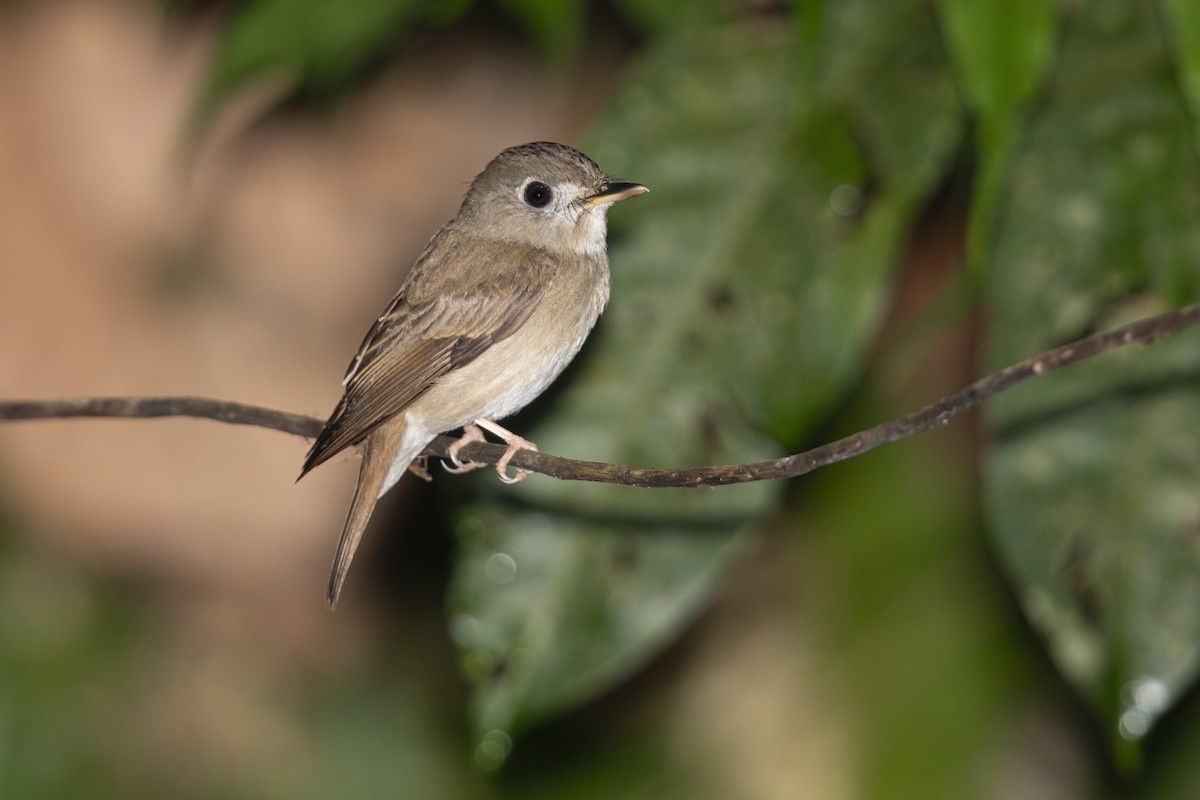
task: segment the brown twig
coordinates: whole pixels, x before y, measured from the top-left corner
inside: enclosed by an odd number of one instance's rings
[[[1200,323],[1200,305],[1194,305],[1082,339],[1003,369],[906,416],[798,454],[772,460],[744,464],[673,469],[640,467],[569,459],[532,451],[520,451],[511,461],[512,466],[564,480],[577,480],[649,487],[707,487],[795,477],[860,454],[887,443],[933,428],[1004,390],[1030,379],[1132,343],[1145,343]],[[92,417],[145,418],[181,416],[211,419],[232,424],[256,425],[310,438],[317,436],[323,421],[312,417],[233,402],[193,397],[159,398],[90,398],[32,401],[0,401],[0,421]],[[495,464],[505,450],[502,445],[474,443],[463,448],[460,455],[473,462]],[[427,448],[430,455],[442,457],[453,438],[441,435]]]

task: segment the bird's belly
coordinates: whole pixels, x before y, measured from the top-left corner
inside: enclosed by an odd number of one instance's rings
[[[419,418],[426,428],[439,431],[452,430],[480,418],[501,419],[518,411],[545,391],[577,354],[599,314],[599,310],[581,309],[582,313],[565,316],[547,311],[545,320],[537,312],[514,334],[489,348],[472,362],[445,375],[407,409],[408,416]],[[548,336],[548,329],[556,332]]]

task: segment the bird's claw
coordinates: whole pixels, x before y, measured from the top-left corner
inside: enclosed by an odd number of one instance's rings
[[[481,468],[485,465],[469,461],[463,461],[459,459],[458,454],[461,449],[472,442],[485,442],[486,440],[481,430],[476,425],[466,425],[463,430],[463,435],[448,447],[446,460],[450,462],[448,466],[444,460],[442,465],[446,471],[452,474],[461,474]]]
[[[481,428],[485,428],[503,440],[508,448],[496,463],[495,467],[500,480],[506,484],[517,484],[529,476],[530,471],[514,467],[514,471],[511,475],[508,470],[509,462],[518,451],[523,450],[539,451],[537,445],[489,420],[481,419],[475,424],[464,426],[463,435],[447,448],[447,459],[452,466],[442,465],[449,473],[458,474],[477,469],[485,465],[468,461],[464,462],[459,459],[458,454],[461,449],[472,442],[486,442]]]
[[[504,483],[509,485],[519,483],[529,476],[532,472],[520,468],[514,467],[515,472],[510,475],[508,471],[508,466],[511,458],[521,450],[528,450],[537,452],[538,448],[536,444],[514,434],[510,435],[514,438],[506,440],[507,450],[496,463],[496,469],[500,480]]]
[[[432,476],[429,471],[428,466],[428,456],[423,454],[419,456],[409,465],[408,470],[418,477],[427,482],[432,481]]]

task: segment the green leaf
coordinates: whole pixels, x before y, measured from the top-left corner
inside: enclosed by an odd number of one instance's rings
[[[980,164],[971,205],[966,260],[972,272],[977,274],[984,264],[1010,161],[1023,129],[1022,106],[1029,102],[1041,85],[1050,61],[1058,9],[1056,4],[1045,0],[939,0],[938,7],[948,49],[959,84],[978,120],[975,152]]]
[[[215,60],[211,68],[207,102],[209,108],[251,82],[271,78],[287,80],[292,87],[302,87],[319,93],[338,88],[402,36],[419,11],[431,5],[417,0],[345,0],[336,4],[319,0],[253,0],[242,5],[231,14],[221,32]]]
[[[1058,9],[1057,4],[1043,0],[939,0],[937,6],[951,60],[960,86],[971,108],[987,120],[1003,120],[1031,98],[1041,84],[1052,50],[1052,39]]]
[[[1117,743],[1135,741],[1194,679],[1200,650],[1200,552],[1195,545],[1200,516],[1200,453],[1193,432],[1200,429],[1200,342],[1188,334],[1152,348],[1114,353],[1011,391],[989,405],[987,419],[994,440],[986,459],[985,492],[994,541],[1032,622],[1046,637],[1056,661],[1073,684],[1104,714]],[[987,364],[993,369],[1079,336],[1200,297],[1200,180],[1193,138],[1151,5],[1100,0],[1086,4],[1071,21],[1046,103],[1032,124],[1028,144],[1018,158],[990,273]],[[1121,759],[1133,759],[1135,748],[1121,748]]]
[[[958,140],[952,86],[924,59],[937,54],[932,26],[893,30],[861,72],[878,77],[880,92],[905,91],[910,102],[869,97],[803,114],[790,107],[795,48],[789,25],[760,23],[672,33],[647,53],[592,136],[588,150],[611,175],[648,184],[652,193],[614,209],[612,305],[541,425],[525,432],[547,451],[596,460],[666,466],[741,462],[781,455],[775,437],[793,441],[822,419],[855,379],[875,331],[891,268],[917,205],[944,169]],[[711,491],[657,490],[558,482],[535,477],[464,512],[460,524],[460,555],[451,592],[452,628],[475,692],[476,730],[493,741],[594,696],[656,655],[702,609],[726,572],[753,542],[757,523],[777,507],[782,485],[756,484]],[[892,125],[894,138],[872,155],[878,192],[865,210],[860,207],[868,175],[850,132]],[[830,54],[853,48],[857,30],[846,25],[844,42]],[[914,107],[922,112],[905,124],[897,115]]]

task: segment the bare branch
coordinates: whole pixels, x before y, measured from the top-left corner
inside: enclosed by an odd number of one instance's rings
[[[197,397],[97,397],[32,401],[0,401],[0,421],[15,421],[57,418],[143,418],[188,417],[210,419],[226,423],[264,427],[309,438],[316,438],[322,427],[322,421],[308,416],[240,403]]]
[[[599,482],[646,487],[707,487],[795,477],[863,453],[887,443],[933,428],[1014,385],[1131,343],[1146,343],[1200,323],[1200,305],[1194,305],[1082,339],[1005,368],[906,416],[798,454],[772,460],[733,465],[672,469],[640,467],[569,459],[532,451],[520,451],[510,462],[513,466],[559,479]],[[0,401],[0,422],[43,419],[97,417],[128,418],[189,417],[211,419],[227,423],[260,426],[313,439],[320,432],[323,421],[307,416],[233,402],[193,397],[158,398],[90,398],[32,401]],[[506,450],[501,445],[473,443],[463,448],[459,456],[478,463],[494,464]],[[426,452],[441,458],[453,438],[439,435]]]

